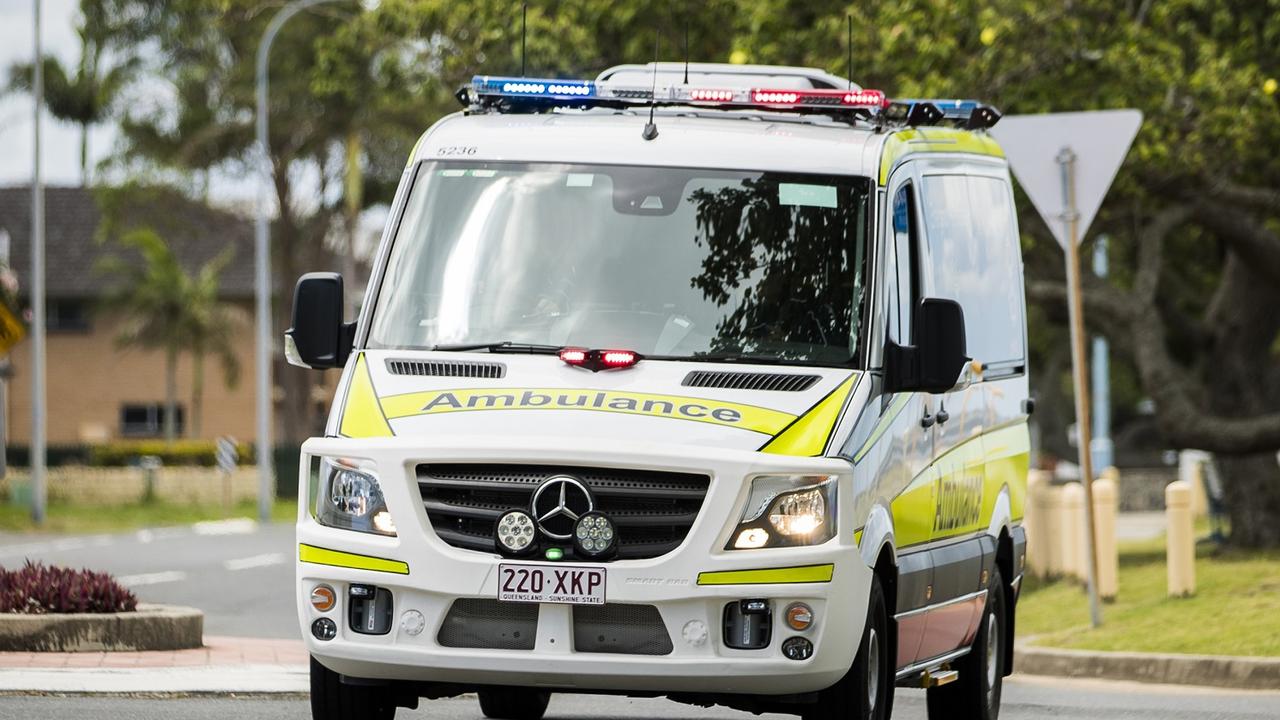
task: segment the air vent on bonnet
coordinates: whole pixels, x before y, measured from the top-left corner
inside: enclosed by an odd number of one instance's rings
[[[817,375],[720,371],[692,371],[682,381],[683,386],[696,387],[793,392],[805,391],[822,378]]]
[[[478,378],[502,378],[505,374],[505,365],[499,363],[474,361],[433,361],[388,359],[386,363],[389,372],[398,375],[453,377]]]

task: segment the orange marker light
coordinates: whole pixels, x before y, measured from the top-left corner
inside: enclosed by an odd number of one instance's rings
[[[336,603],[336,596],[334,590],[330,587],[326,585],[319,585],[312,590],[310,601],[314,608],[321,612],[326,612],[332,609]]]

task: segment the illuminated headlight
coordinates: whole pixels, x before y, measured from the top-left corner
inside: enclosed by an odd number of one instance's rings
[[[768,547],[799,546],[821,544],[835,535],[836,478],[832,476],[759,476],[753,479],[749,498],[740,521],[731,538],[728,549],[752,549]]]
[[[585,513],[577,522],[574,531],[574,542],[575,550],[578,555],[593,559],[601,559],[613,553],[617,545],[617,535],[616,530],[611,520],[603,514],[596,512]]]
[[[389,536],[396,536],[395,525],[386,503],[377,478],[369,468],[360,466],[353,461],[327,457],[321,464],[321,485],[317,500],[316,517],[318,522],[327,526]]]
[[[536,537],[536,527],[533,519],[528,513],[521,510],[511,510],[501,516],[495,526],[495,537],[500,550],[505,554],[516,556],[528,554],[537,548]]]

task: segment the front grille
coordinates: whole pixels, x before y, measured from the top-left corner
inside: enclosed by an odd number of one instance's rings
[[[505,374],[505,365],[494,362],[470,361],[433,361],[389,359],[385,362],[389,373],[397,375],[455,377],[486,379],[502,378]]]
[[[667,655],[673,651],[672,642],[657,608],[651,605],[607,604],[598,606],[573,606],[574,649],[578,652],[591,653],[613,653],[635,655]]]
[[[607,515],[617,526],[619,542],[618,559],[639,559],[656,557],[674,550],[686,537],[701,508],[711,480],[706,475],[642,470],[559,466],[487,464],[424,464],[417,466],[417,480],[426,512],[436,534],[451,546],[484,552],[496,552],[494,541],[495,522],[502,513],[512,509],[528,509],[535,489],[545,480],[556,475],[569,475],[582,481],[594,497],[596,509]],[[573,558],[572,549],[564,545],[567,557]]]
[[[501,602],[494,599],[474,599],[464,598],[454,601],[438,633],[437,640],[441,646],[456,648],[500,649],[507,650],[531,650],[535,648],[536,632],[540,606],[536,604]]]
[[[817,375],[808,375],[784,373],[767,373],[732,371],[691,371],[682,382],[682,386],[716,388],[792,392],[804,391],[822,378]]]

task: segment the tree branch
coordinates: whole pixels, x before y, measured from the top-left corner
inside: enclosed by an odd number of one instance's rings
[[[1223,179],[1209,182],[1209,194],[1227,201],[1264,210],[1274,211],[1280,207],[1280,190],[1272,188],[1249,186]]]
[[[1200,203],[1195,208],[1195,217],[1203,226],[1229,245],[1245,260],[1254,271],[1263,275],[1273,282],[1280,283],[1280,236],[1270,230],[1260,221],[1236,207],[1210,203]]]

